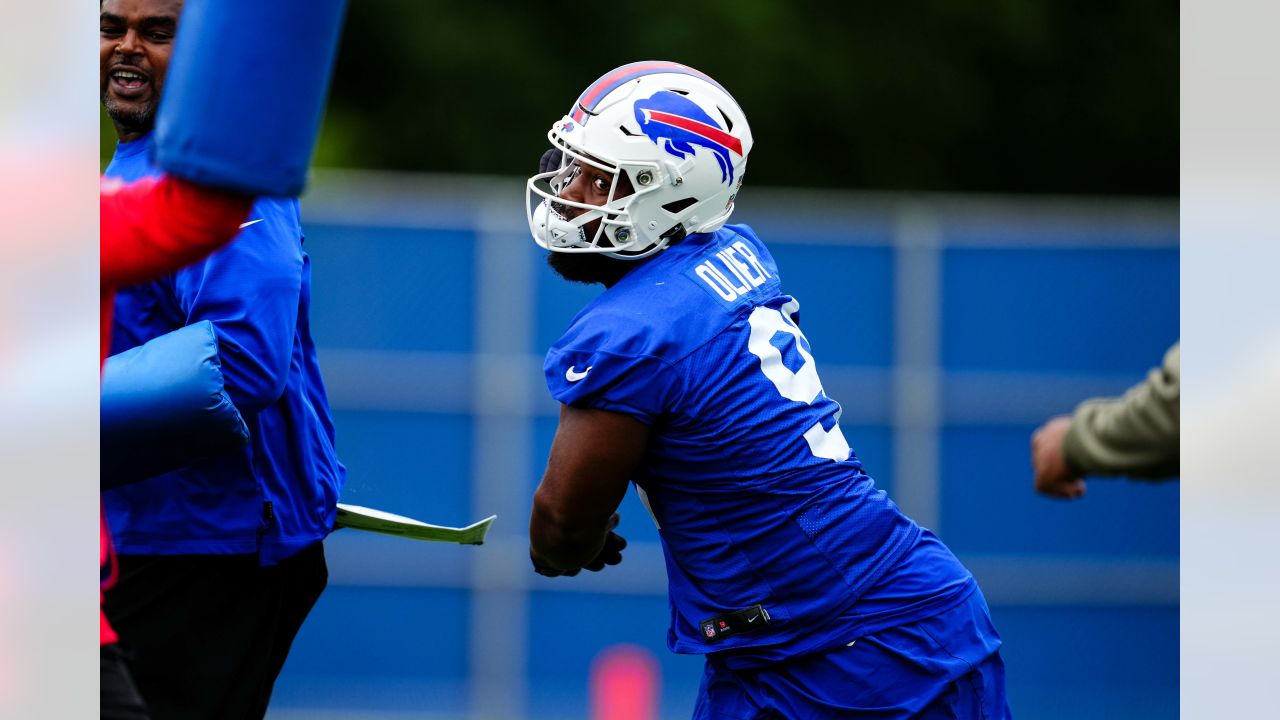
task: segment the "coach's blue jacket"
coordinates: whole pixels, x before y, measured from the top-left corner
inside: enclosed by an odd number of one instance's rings
[[[258,199],[239,237],[209,258],[159,280],[118,291],[111,354],[119,353],[193,322],[208,319],[215,327],[227,391],[249,426],[251,440],[247,448],[102,494],[117,551],[123,554],[211,554],[258,553],[262,564],[271,565],[324,538],[332,528],[346,470],[336,457],[332,421],[309,326],[311,279],[309,259],[304,251],[297,199]],[[149,162],[147,138],[120,144],[106,175],[131,181],[160,172]]]

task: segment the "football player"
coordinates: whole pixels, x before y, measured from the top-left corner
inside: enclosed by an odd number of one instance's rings
[[[624,542],[614,531],[617,507],[632,482],[659,529],[668,572],[671,611],[670,650],[707,656],[694,718],[1008,718],[1000,642],[977,582],[936,536],[904,515],[866,472],[838,426],[840,406],[823,391],[811,346],[800,328],[800,300],[785,293],[780,270],[765,244],[746,225],[728,225],[754,140],[744,112],[726,89],[698,70],[670,62],[638,62],[615,69],[592,84],[548,133],[553,150],[526,188],[530,232],[565,279],[607,287],[579,313],[545,357],[545,377],[562,409],[547,468],[534,497],[530,534],[533,568],[542,575],[570,575],[619,563]]]

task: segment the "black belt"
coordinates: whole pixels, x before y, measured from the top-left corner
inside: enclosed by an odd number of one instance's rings
[[[772,619],[767,611],[762,605],[758,604],[748,608],[728,613],[705,620],[699,623],[707,642],[715,643],[728,637],[759,631],[766,627]]]

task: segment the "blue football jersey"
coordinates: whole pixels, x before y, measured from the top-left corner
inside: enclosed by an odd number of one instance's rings
[[[810,346],[799,326],[799,301],[784,293],[775,260],[749,227],[739,225],[688,238],[636,268],[585,307],[547,354],[544,369],[552,396],[568,405],[625,413],[651,426],[651,444],[633,482],[658,526],[666,560],[671,604],[670,648],[675,652],[700,653],[739,650],[772,660],[854,638],[876,616],[902,622],[938,609],[936,600],[961,597],[973,581],[950,553],[921,552],[919,564],[911,564],[916,549],[933,550],[934,539],[906,517],[864,471],[839,428],[840,405],[824,393]]]

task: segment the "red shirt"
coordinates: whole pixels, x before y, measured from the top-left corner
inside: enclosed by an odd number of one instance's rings
[[[100,240],[101,288],[100,363],[104,363],[109,351],[115,288],[143,281],[182,267],[200,259],[233,238],[252,207],[253,198],[194,185],[172,176],[129,183],[103,178],[100,189]],[[105,519],[100,518],[100,547],[101,591],[109,588],[115,581],[116,563]],[[110,644],[118,639],[100,610],[101,627],[100,644]]]

